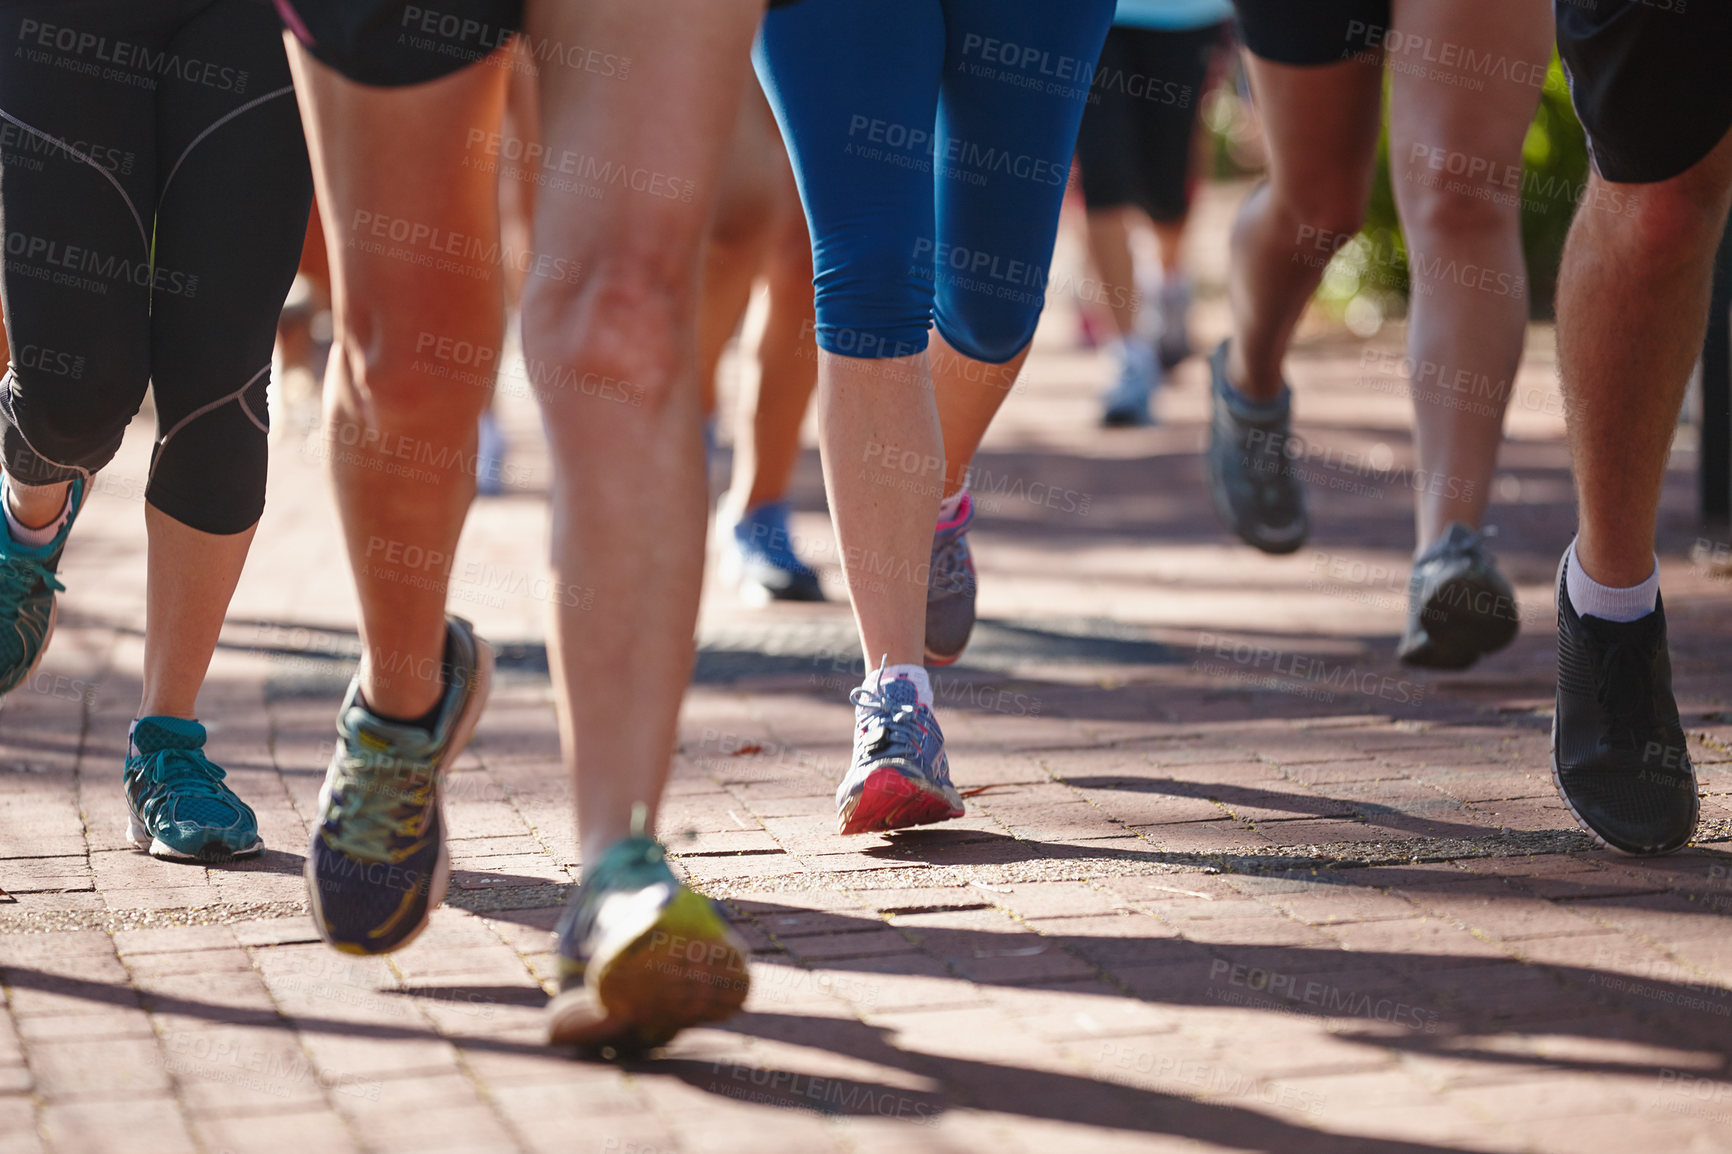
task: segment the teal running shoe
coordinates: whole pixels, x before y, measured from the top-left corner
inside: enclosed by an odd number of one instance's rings
[[[684,885],[666,864],[664,847],[642,832],[641,815],[637,833],[614,844],[588,872],[554,931],[559,964],[559,991],[547,1006],[549,1043],[637,1051],[661,1045],[687,1026],[727,1019],[742,1007],[749,989],[748,948],[713,902]]]
[[[494,653],[465,619],[449,616],[444,660],[447,679],[433,731],[377,717],[361,702],[358,679],[351,685],[337,721],[338,741],[320,796],[320,821],[310,838],[306,875],[314,924],[325,941],[341,952],[366,955],[388,952],[408,944],[426,926],[431,910],[445,898],[449,875],[440,797],[443,774],[465,748],[483,709],[491,680]]]
[[[225,772],[203,753],[207,732],[199,722],[163,716],[140,717],[133,726],[123,778],[129,808],[128,839],[133,846],[165,860],[219,862],[257,854],[263,847],[253,810],[223,783]]]
[[[70,515],[52,542],[35,548],[14,542],[4,516],[0,514],[0,695],[10,692],[32,675],[45,650],[56,620],[56,593],[65,589],[57,577],[57,568],[72,526],[85,498],[86,483],[82,478],[72,481],[68,496]]]

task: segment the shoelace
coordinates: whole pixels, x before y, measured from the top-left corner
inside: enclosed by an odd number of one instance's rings
[[[35,593],[38,582],[45,585],[51,590],[62,593],[66,589],[46,560],[32,557],[7,556],[0,559],[0,616],[9,619],[16,617],[25,598]]]
[[[181,748],[167,748],[140,755],[143,767],[134,775],[149,786],[143,801],[144,817],[154,821],[162,808],[173,800],[202,799],[232,804],[230,792],[221,783],[226,775],[224,770],[208,759],[201,751]]]
[[[929,592],[945,594],[963,592],[968,586],[967,567],[963,559],[964,536],[960,531],[949,534],[934,550],[930,561]]]
[[[906,757],[917,756],[920,750],[921,740],[917,727],[918,707],[916,703],[892,702],[882,693],[860,686],[850,691],[850,701],[857,706],[872,710],[875,716],[869,724],[876,724],[877,732],[866,748],[874,757]]]
[[[1652,670],[1647,656],[1636,647],[1624,642],[1612,642],[1601,656],[1595,679],[1596,701],[1606,722],[1606,736],[1615,739],[1621,733],[1627,746],[1638,747],[1647,740],[1647,729],[1651,721],[1648,712],[1653,696]]]
[[[419,822],[426,805],[430,803],[434,779],[432,773],[410,773],[395,769],[381,780],[378,761],[353,755],[345,757],[339,766],[334,820],[328,818],[324,827],[327,844],[351,857],[366,860],[391,860],[402,855],[389,844],[393,836],[415,839],[414,825]]]

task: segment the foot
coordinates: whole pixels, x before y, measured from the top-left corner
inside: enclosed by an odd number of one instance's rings
[[[1210,359],[1213,413],[1205,464],[1212,501],[1222,524],[1249,544],[1271,555],[1297,551],[1310,531],[1303,489],[1284,450],[1291,440],[1291,389],[1284,386],[1278,401],[1269,406],[1247,406],[1229,385],[1225,370],[1227,343],[1223,342]]]
[[[53,632],[56,615],[55,593],[65,589],[57,577],[57,570],[68,536],[85,497],[86,481],[77,478],[68,489],[69,516],[54,539],[44,546],[26,546],[14,540],[4,516],[0,516],[0,694],[9,693],[29,677],[39,662]]]
[[[769,502],[750,509],[732,528],[733,551],[729,558],[728,570],[746,601],[759,604],[775,601],[819,602],[825,600],[818,574],[802,562],[795,552],[788,524],[789,507],[786,502]]]
[[[483,496],[501,496],[508,490],[504,477],[508,444],[492,410],[488,409],[479,417],[476,463],[477,494]]]
[[[616,842],[586,874],[555,930],[560,989],[547,1007],[548,1039],[550,1043],[638,1050],[663,1044],[685,1027],[726,1019],[739,1010],[749,990],[748,949],[713,903],[680,882],[666,863],[662,845],[641,834]]]
[[[941,731],[931,710],[918,702],[918,692],[911,682],[899,679],[882,683],[879,692],[863,687],[854,689],[849,697],[856,707],[856,726],[851,767],[836,793],[840,831],[843,835],[905,828],[944,821],[964,815],[962,800],[950,779]]]
[[[1169,372],[1193,354],[1193,347],[1190,340],[1189,313],[1193,295],[1192,282],[1186,277],[1175,277],[1162,282],[1154,297],[1156,321],[1160,329],[1155,347],[1160,368]]]
[[[926,664],[942,666],[952,664],[959,659],[968,642],[976,617],[977,580],[966,533],[973,516],[972,496],[964,494],[956,517],[936,525],[930,559],[924,646]]]
[[[254,812],[223,783],[225,772],[203,753],[207,732],[198,722],[154,715],[135,721],[122,777],[130,814],[127,834],[130,844],[160,859],[219,862],[256,854],[262,849]]]
[[[1645,617],[1625,623],[1578,615],[1569,599],[1565,575],[1568,553],[1558,572],[1558,682],[1552,741],[1554,782],[1574,818],[1602,845],[1625,854],[1647,856],[1669,853],[1685,846],[1695,832],[1698,815],[1697,787],[1672,690],[1663,603]]]
[[[1520,629],[1514,591],[1499,571],[1480,534],[1460,523],[1451,523],[1442,537],[1415,561],[1409,584],[1408,628],[1397,649],[1398,659],[1411,666],[1449,670],[1466,669],[1481,657],[1507,646]]]
[[[1107,427],[1128,427],[1145,426],[1153,423],[1152,398],[1159,382],[1160,372],[1156,362],[1154,349],[1140,338],[1133,337],[1121,343],[1119,374],[1114,386],[1103,397],[1102,424]]]
[[[448,675],[432,730],[378,717],[360,700],[358,680],[352,684],[338,718],[338,744],[320,795],[320,823],[311,836],[306,873],[314,922],[325,942],[346,953],[378,954],[405,946],[425,927],[431,910],[444,899],[449,872],[440,801],[441,778],[468,742],[486,701],[493,665],[492,651],[466,620],[449,616],[444,661]]]

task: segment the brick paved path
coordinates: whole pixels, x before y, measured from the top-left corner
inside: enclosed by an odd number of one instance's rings
[[[527,401],[505,389],[514,494],[479,507],[456,565],[456,603],[506,648],[496,695],[450,786],[455,887],[426,936],[391,958],[345,959],[316,944],[303,906],[302,852],[354,643],[351,597],[315,450],[291,433],[273,461],[272,501],[203,704],[215,753],[258,812],[268,852],[227,869],[163,864],[125,848],[119,768],[141,660],[143,427],[100,487],[67,558],[62,626],[42,671],[0,710],[0,1152],[541,1151],[574,1154],[746,1151],[1712,1151],[1732,1149],[1732,854],[1732,609],[1713,541],[1692,561],[1691,453],[1677,454],[1664,517],[1663,568],[1682,709],[1705,790],[1701,844],[1663,862],[1635,863],[1592,849],[1551,792],[1547,756],[1553,635],[1549,581],[1572,524],[1548,329],[1534,330],[1496,499],[1497,548],[1523,599],[1526,628],[1512,649],[1463,676],[1412,675],[1393,663],[1409,541],[1411,441],[1389,333],[1371,346],[1318,337],[1296,362],[1301,433],[1314,440],[1315,541],[1295,557],[1271,560],[1230,542],[1207,513],[1198,462],[1204,387],[1194,361],[1162,399],[1162,427],[1104,434],[1092,426],[1102,363],[1069,347],[1061,313],[982,455],[977,549],[985,620],[969,659],[937,680],[957,781],[972,794],[964,821],[892,838],[836,838],[830,796],[847,754],[853,645],[841,605],[748,610],[713,589],[664,828],[682,871],[730,906],[756,950],[750,1011],[723,1028],[688,1032],[655,1061],[583,1064],[537,1045],[552,921],[578,866],[545,671],[538,586],[546,464]],[[820,561],[833,556],[812,457],[801,465],[796,526]],[[1199,317],[1204,336],[1221,328],[1218,302]]]

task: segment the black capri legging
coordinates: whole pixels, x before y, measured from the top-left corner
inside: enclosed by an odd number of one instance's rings
[[[200,531],[230,535],[254,525],[263,510],[268,430],[265,399],[277,318],[298,264],[311,198],[310,172],[277,16],[268,0],[0,0],[0,219],[5,252],[0,288],[13,363],[0,385],[0,450],[6,472],[28,486],[88,477],[110,462],[152,382],[159,426],[145,499],[169,516]]]

